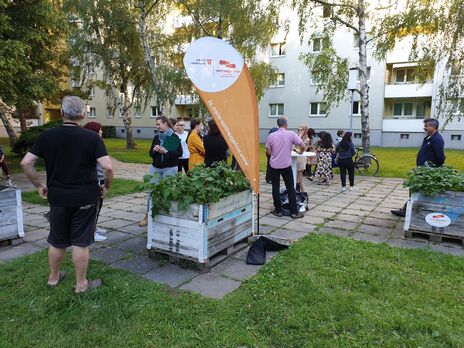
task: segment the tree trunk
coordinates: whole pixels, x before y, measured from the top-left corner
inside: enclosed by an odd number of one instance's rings
[[[16,143],[17,139],[17,136],[15,132],[14,132],[12,120],[12,113],[14,112],[14,108],[11,107],[4,103],[2,99],[0,97],[0,117],[7,133],[9,140],[10,146],[12,146]]]
[[[140,11],[139,27],[140,35],[144,51],[144,57],[149,69],[153,85],[153,89],[156,93],[158,87],[158,83],[155,71],[156,69],[155,63],[151,54],[151,50],[148,44],[146,34],[146,12],[145,8],[144,1],[139,1],[138,4]]]
[[[18,117],[20,122],[20,126],[21,132],[23,132],[27,131],[27,127],[26,118],[27,111],[25,110],[23,110],[19,109],[17,115]]]
[[[362,145],[363,153],[370,153],[370,138],[369,115],[369,87],[367,81],[367,63],[366,52],[367,48],[366,21],[366,17],[364,0],[358,0],[359,36],[359,67],[360,77],[361,121]]]

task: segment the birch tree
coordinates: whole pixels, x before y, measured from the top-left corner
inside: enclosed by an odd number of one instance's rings
[[[82,70],[89,62],[103,69],[103,78],[92,82],[97,85],[106,89],[108,94],[112,97],[116,110],[120,112],[126,135],[126,149],[134,149],[134,142],[132,124],[132,111],[135,101],[148,100],[152,93],[152,87],[149,72],[144,60],[143,49],[139,37],[137,25],[138,20],[135,8],[130,1],[120,0],[101,0],[97,1],[89,0],[68,0],[65,7],[73,17],[74,29],[71,41],[71,55],[77,62],[76,77],[82,76]]]
[[[364,153],[370,153],[369,99],[369,87],[367,75],[367,48],[369,44],[375,44],[376,38],[369,34],[368,25],[375,22],[387,13],[396,9],[395,1],[387,0],[380,0],[372,3],[365,0],[292,0],[292,6],[297,10],[299,18],[299,28],[302,39],[309,29],[310,30],[309,41],[311,45],[316,39],[320,44],[320,51],[316,53],[311,52],[301,55],[301,59],[307,66],[313,79],[317,85],[317,91],[323,91],[328,108],[335,106],[348,98],[347,84],[348,80],[348,71],[350,67],[358,69],[359,75],[359,87],[356,91],[360,97],[362,145]],[[341,28],[351,32],[357,40],[358,52],[358,60],[350,62],[348,57],[341,57],[333,46],[333,40],[335,31]]]

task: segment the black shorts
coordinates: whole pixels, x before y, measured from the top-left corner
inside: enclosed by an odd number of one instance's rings
[[[87,247],[94,243],[94,235],[96,228],[96,223],[97,205],[96,203],[78,207],[70,207],[50,206],[50,233],[47,241],[53,246],[59,248],[65,248],[70,246]]]

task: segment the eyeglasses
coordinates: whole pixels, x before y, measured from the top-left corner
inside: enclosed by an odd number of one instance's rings
[[[178,127],[185,127],[185,124],[177,124]]]

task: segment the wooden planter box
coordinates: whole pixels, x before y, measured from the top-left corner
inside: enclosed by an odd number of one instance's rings
[[[441,242],[443,238],[447,238],[456,240],[462,243],[464,239],[464,192],[447,191],[435,196],[429,196],[418,193],[413,193],[408,201],[404,226],[405,236],[410,238],[415,233],[428,235],[431,242]]]
[[[182,258],[189,259],[202,264],[208,263],[211,257],[245,239],[253,234],[252,220],[253,222],[252,195],[251,191],[247,190],[224,198],[218,202],[206,205],[193,204],[184,212],[177,212],[177,203],[173,203],[169,212],[158,215],[153,219],[149,218],[147,248]]]
[[[20,238],[24,237],[23,219],[22,210],[21,190],[12,188],[6,188],[0,185],[0,241]]]

